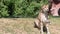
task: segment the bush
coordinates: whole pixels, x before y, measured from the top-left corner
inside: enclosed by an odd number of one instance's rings
[[[1,8],[0,6],[0,17],[36,17],[37,16],[42,5],[47,4],[49,2],[46,0],[0,0],[0,2],[3,4],[0,4]]]
[[[5,5],[4,4],[1,0],[0,3],[0,17],[5,17],[9,16],[8,11],[8,7]]]

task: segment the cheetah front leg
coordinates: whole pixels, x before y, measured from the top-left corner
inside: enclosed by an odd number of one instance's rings
[[[41,34],[43,34],[43,23],[41,21]]]
[[[49,27],[48,25],[50,24],[46,24],[47,32],[47,34],[50,34]]]

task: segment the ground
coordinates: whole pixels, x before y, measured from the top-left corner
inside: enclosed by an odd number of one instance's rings
[[[0,18],[0,34],[40,34],[40,31],[36,28],[34,28],[34,19],[36,18]],[[50,29],[51,34],[60,34],[60,18],[50,18],[51,23],[49,27]]]

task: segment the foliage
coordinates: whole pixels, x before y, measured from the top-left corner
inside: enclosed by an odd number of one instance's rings
[[[0,17],[36,17],[37,16],[42,5],[47,4],[49,2],[46,0],[0,0]]]

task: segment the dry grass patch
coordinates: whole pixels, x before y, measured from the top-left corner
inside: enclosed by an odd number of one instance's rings
[[[34,23],[34,18],[0,18],[0,34],[40,34],[40,31],[38,29],[34,28],[34,24],[33,21]],[[60,18],[53,18],[49,19],[51,20],[51,26],[49,27],[50,29],[51,34],[60,34],[59,30],[60,32],[60,26],[59,28],[60,24]]]

